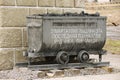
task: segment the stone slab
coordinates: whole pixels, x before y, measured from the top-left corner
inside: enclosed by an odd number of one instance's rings
[[[51,77],[63,77],[64,75],[64,70],[51,70],[45,74],[47,75],[46,76],[50,78]]]
[[[22,36],[23,34],[22,39],[22,47],[28,47],[28,40],[27,31],[27,27],[26,27],[21,31],[23,32]]]
[[[52,8],[47,10],[48,12],[46,13],[53,13],[62,14],[63,13],[63,9],[54,8],[53,10]]]
[[[30,15],[37,14],[43,14],[47,13],[47,9],[45,8],[30,8],[29,10],[30,14],[29,12]]]
[[[103,69],[109,72],[109,73],[113,72],[113,68],[111,67],[102,67],[102,69]]]
[[[29,14],[29,9],[27,8],[21,8],[11,7],[13,8],[9,7],[1,7],[0,10],[0,16],[1,14],[0,21],[0,27],[22,27],[26,26],[26,16],[30,15]]]
[[[0,0],[0,5],[3,6],[14,6],[15,4],[15,0]]]
[[[36,6],[37,5],[37,1],[36,3],[37,0],[16,0],[17,6]]]
[[[84,0],[75,0],[75,7],[87,7],[84,5],[86,5]]]
[[[80,74],[80,69],[65,69],[64,71],[64,75],[67,76],[75,76]]]
[[[74,0],[56,0],[56,6],[59,7],[70,7],[68,8],[74,7]]]
[[[46,72],[42,71],[39,71],[37,75],[38,78],[42,78],[46,77]]]
[[[11,48],[22,47],[22,30],[20,29],[13,29],[15,28],[8,29],[4,28],[6,29],[2,28],[2,30],[0,27],[0,48]]]
[[[38,3],[39,6],[42,7],[51,7],[55,6],[55,0],[39,0]]]
[[[14,65],[14,59],[13,54],[14,50],[5,49],[1,49],[3,50],[0,50],[0,70],[12,69]]]

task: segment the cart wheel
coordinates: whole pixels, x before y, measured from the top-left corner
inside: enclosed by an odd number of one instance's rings
[[[88,62],[89,60],[89,53],[88,52],[83,50],[84,51],[81,51],[79,52],[77,57],[79,62],[84,63],[84,62]]]
[[[62,64],[67,64],[69,61],[69,56],[67,52],[63,51],[60,52],[59,51],[56,57],[56,59],[57,63]]]

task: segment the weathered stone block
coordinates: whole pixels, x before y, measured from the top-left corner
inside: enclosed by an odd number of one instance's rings
[[[19,6],[36,6],[37,4],[36,5],[36,0],[18,0],[16,2],[18,7]]]
[[[113,72],[113,68],[111,67],[102,67],[102,69],[103,69],[110,73]]]
[[[89,68],[80,69],[80,74],[85,75],[90,75],[97,74],[97,70],[98,72],[97,68],[87,67]],[[99,70],[100,70],[100,69],[99,68]]]
[[[54,77],[54,73],[50,72],[47,72],[46,75],[48,78],[53,78]]]
[[[15,0],[0,0],[0,5],[5,6],[14,6],[15,4]]]
[[[79,75],[80,74],[80,70],[78,69],[65,69],[64,71],[64,75],[67,76],[72,76]]]
[[[63,10],[61,9],[56,9],[58,8],[54,9],[48,9],[48,13],[53,13],[62,14],[63,12]]]
[[[45,8],[30,8],[29,11],[30,9],[29,13],[30,11],[30,15],[35,14],[43,14],[47,13],[47,9]]]
[[[55,0],[39,0],[38,4],[40,5],[38,6],[45,7],[51,7],[55,6]]]
[[[57,77],[63,77],[64,75],[64,70],[51,70],[47,72],[46,73],[46,77],[50,78]]]
[[[28,45],[28,39],[27,32],[27,28],[24,28],[23,31],[23,40],[22,38],[23,42],[22,40],[23,44],[22,42],[22,47],[27,47]]]
[[[73,13],[81,13],[82,9],[78,8],[80,9],[64,9],[64,13],[68,12]]]
[[[63,77],[64,75],[64,70],[51,70],[51,71],[54,75],[54,77]]]
[[[20,29],[16,29],[12,28],[14,29],[9,29],[3,28],[1,29],[0,27],[0,47],[3,48],[8,48],[21,47],[22,45],[22,30]]]
[[[80,69],[72,69],[70,70],[72,75],[79,75],[80,73]]]
[[[84,0],[75,0],[75,7],[85,7],[85,3]]]
[[[38,71],[37,77],[40,78],[44,78],[46,76],[46,72],[44,71]]]
[[[27,50],[25,49],[17,49],[19,50],[15,50],[15,63],[21,63],[19,62],[23,63],[21,62],[27,62],[27,58],[23,56],[23,51]]]
[[[0,21],[1,19],[0,24],[1,22],[0,26],[4,27],[8,26],[6,27],[22,27],[26,26],[26,16],[29,15],[29,9],[27,8],[13,8],[3,7],[1,8],[0,9],[0,15],[1,15],[0,19],[1,17]]]
[[[56,0],[56,6],[59,7],[74,7],[74,0]]]
[[[11,69],[13,68],[14,64],[14,59],[13,61],[14,57],[13,59],[13,53],[14,51],[13,50],[3,49],[1,50],[0,51],[0,70]]]

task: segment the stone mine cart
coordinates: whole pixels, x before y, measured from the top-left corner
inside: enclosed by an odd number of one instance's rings
[[[106,17],[98,15],[100,14],[98,13],[94,14],[90,14],[82,12],[83,13],[78,14],[74,13],[56,14],[42,14],[44,15],[37,14],[30,16],[27,17],[27,21],[28,37],[28,50],[22,54],[28,58],[28,63],[30,67],[31,61],[32,59],[37,58],[45,58],[47,63],[43,66],[42,63],[40,64],[39,69],[41,66],[41,69],[47,67],[47,68],[51,68],[56,66],[56,68],[60,68],[73,67],[77,66],[78,67],[83,66],[81,67],[88,66],[96,66],[98,65],[105,66],[109,64],[109,62],[101,62],[102,58],[102,55],[106,52],[102,49],[105,43],[106,39]],[[90,57],[91,54],[99,55],[99,62],[95,63],[91,63],[90,60],[91,60]]]

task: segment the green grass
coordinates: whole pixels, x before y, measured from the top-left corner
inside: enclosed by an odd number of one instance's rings
[[[107,39],[106,43],[104,47],[104,49],[108,51],[109,52],[113,53],[114,54],[120,54],[120,40],[115,40]]]

